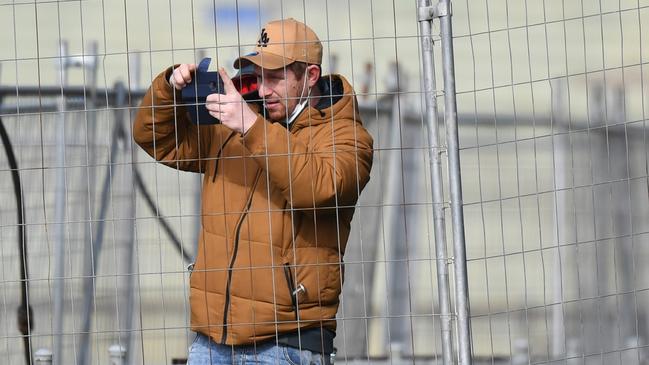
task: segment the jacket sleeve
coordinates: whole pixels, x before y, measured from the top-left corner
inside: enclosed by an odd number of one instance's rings
[[[157,76],[141,102],[133,126],[133,137],[137,144],[156,160],[175,168],[188,171],[201,172],[205,171],[205,158],[208,154],[211,142],[220,125],[212,126],[198,126],[192,123],[184,106],[176,105],[181,96],[175,92],[167,80],[173,70],[173,66]]]
[[[296,134],[289,133],[286,128],[276,123],[271,123],[259,116],[256,122],[247,132],[242,142],[255,160],[267,174],[273,186],[279,189],[293,208],[316,208],[350,206],[356,203],[360,193],[369,180],[372,158],[372,139],[359,120],[343,119],[334,120],[312,127],[303,128]]]

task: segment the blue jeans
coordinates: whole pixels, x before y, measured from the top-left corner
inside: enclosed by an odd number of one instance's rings
[[[233,346],[217,344],[208,337],[199,333],[197,335],[189,349],[188,361],[187,365],[220,365],[224,364],[237,365],[257,364],[280,365],[325,365],[330,362],[325,361],[323,355],[319,353],[313,353],[307,350],[302,350],[276,343],[271,340],[261,344],[253,345]]]

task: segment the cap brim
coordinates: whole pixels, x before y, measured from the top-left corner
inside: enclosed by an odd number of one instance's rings
[[[235,60],[233,65],[235,69],[239,69],[243,66],[245,66],[246,62],[250,62],[262,68],[269,69],[277,69],[282,68],[293,62],[289,59],[278,55],[266,52],[264,53],[257,53],[253,55],[249,55],[243,56]]]

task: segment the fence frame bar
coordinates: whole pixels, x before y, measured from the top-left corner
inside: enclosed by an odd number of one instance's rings
[[[445,150],[440,144],[435,72],[434,63],[432,30],[433,12],[429,0],[419,0],[418,10],[423,76],[423,85],[426,108],[424,115],[426,126],[430,171],[432,198],[434,232],[436,259],[436,268],[438,287],[438,295],[440,316],[442,352],[443,364],[448,365],[452,364],[453,347],[452,342],[452,317],[450,307],[449,271],[448,266],[445,213],[443,186],[442,159],[441,155]]]
[[[449,181],[451,214],[452,222],[454,255],[455,303],[457,319],[457,337],[458,345],[457,354],[460,365],[468,365],[472,364],[471,353],[471,335],[469,305],[468,278],[467,272],[463,206],[459,148],[458,125],[455,82],[452,25],[451,19],[452,13],[450,0],[440,0],[437,6],[437,13],[440,22],[443,76],[444,82],[445,120]]]

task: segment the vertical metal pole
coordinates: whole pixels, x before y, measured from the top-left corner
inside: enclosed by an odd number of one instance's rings
[[[403,206],[402,193],[405,183],[402,173],[404,167],[402,135],[399,131],[405,128],[400,119],[400,80],[397,80],[397,88],[392,100],[391,126],[395,130],[391,133],[390,142],[391,153],[389,159],[386,199],[385,203],[389,205],[385,207],[384,222],[389,225],[386,231],[386,258],[387,262],[386,269],[388,304],[386,313],[390,324],[387,326],[389,353],[392,362],[399,363],[405,349],[410,348],[408,321],[401,316],[409,312],[410,297],[408,279],[408,257],[406,245],[407,244],[405,231],[406,223],[406,210]],[[395,76],[399,74],[398,64],[395,68]]]
[[[123,310],[123,330],[126,331],[125,338],[122,342],[127,345],[127,349],[131,348],[134,299],[133,286],[133,278],[132,274],[134,265],[134,223],[129,219],[135,219],[135,189],[131,188],[136,185],[133,178],[133,169],[125,167],[131,162],[131,157],[129,153],[129,148],[132,140],[128,131],[130,130],[129,119],[127,117],[127,90],[125,85],[121,82],[117,82],[114,87],[115,93],[115,122],[119,127],[115,140],[111,143],[117,143],[121,140],[124,153],[122,155],[124,168],[121,169],[122,179],[122,185],[126,190],[126,194],[127,199],[126,206],[120,216],[128,218],[118,223],[118,231],[119,243],[124,245],[121,261],[124,263],[124,285],[125,295],[120,295],[120,297],[125,297],[120,306]],[[124,363],[128,364],[128,355],[124,355]]]
[[[136,312],[135,277],[130,277],[127,285],[128,301],[127,305],[128,315],[126,322],[126,328],[128,331],[126,343],[129,350],[126,355],[126,364],[132,364],[136,363],[135,357],[137,336],[133,335],[134,328],[133,323]],[[131,110],[127,108],[123,115],[127,116],[124,121],[123,129],[125,148],[126,162],[130,163],[130,178],[133,183],[126,186],[136,186],[135,179],[137,158],[137,154],[133,149],[133,139],[131,133],[131,127],[130,123],[132,114]],[[130,189],[131,200],[129,210],[128,217],[132,217],[133,221],[129,223],[129,243],[128,251],[130,255],[129,263],[128,267],[129,271],[127,277],[136,272],[136,229],[136,189]],[[130,78],[128,91],[139,91],[141,87],[140,85],[141,75],[141,53],[131,53],[129,56],[129,74]],[[133,100],[129,97],[127,106],[135,104]],[[196,238],[194,242],[198,242],[198,228],[196,228]],[[197,219],[199,227],[201,219]],[[200,196],[200,191],[196,195]]]
[[[89,70],[89,75],[86,81],[90,86],[86,109],[91,110],[86,112],[87,127],[86,128],[88,137],[86,141],[87,155],[87,165],[86,169],[88,189],[88,210],[85,212],[89,223],[85,225],[84,234],[84,251],[83,272],[85,276],[83,286],[84,299],[82,317],[82,326],[79,350],[77,357],[77,363],[83,365],[87,364],[89,360],[88,355],[91,349],[90,340],[90,325],[92,310],[94,291],[94,282],[96,273],[92,270],[94,266],[93,261],[99,258],[94,256],[93,248],[93,241],[98,238],[91,235],[93,227],[92,221],[95,193],[96,174],[89,170],[96,166],[96,155],[93,146],[90,142],[96,140],[97,120],[97,112],[93,110],[95,109],[97,103],[98,43],[93,41],[90,46],[91,64],[87,64],[85,55],[83,55],[83,67]]]
[[[400,263],[396,263],[396,247],[405,239],[400,229],[403,210],[399,206],[399,194],[402,188],[401,170],[402,171],[401,157],[398,151],[402,149],[401,140],[401,134],[396,130],[389,134],[386,160],[384,170],[385,181],[383,195],[382,219],[384,238],[384,247],[377,250],[376,261],[383,264],[375,263],[373,269],[372,298],[372,318],[369,324],[368,355],[373,356],[392,356],[391,361],[398,361],[395,356],[403,346],[399,342],[405,336],[399,335],[398,326],[398,321],[402,321],[402,317],[396,316],[397,320],[391,319],[392,315],[403,310],[399,303],[401,299],[395,293],[398,286],[404,284],[404,275],[398,276]],[[399,117],[398,91],[396,76],[398,70],[395,66],[394,71],[394,88],[389,90],[394,93],[392,101],[392,110],[389,122],[391,127],[397,129],[400,122]]]
[[[56,134],[57,135],[56,142],[57,147],[56,158],[56,171],[55,212],[54,221],[55,225],[54,274],[54,309],[53,322],[54,350],[53,365],[61,365],[63,341],[63,305],[64,299],[65,283],[63,278],[65,274],[65,213],[66,191],[65,160],[65,103],[64,88],[67,84],[66,66],[67,46],[67,42],[61,41],[60,48],[60,70],[61,96],[59,97],[58,106],[59,113]]]
[[[458,127],[454,67],[454,62],[450,0],[440,0],[438,6],[442,43],[442,49],[445,101],[445,123],[448,154],[448,163],[450,186],[451,212],[453,227],[455,291],[457,318],[458,352],[459,364],[471,364],[471,338],[468,285],[466,259],[463,206],[459,149]]]
[[[443,149],[439,142],[439,135],[438,112],[436,97],[436,82],[434,64],[432,29],[432,17],[422,10],[430,5],[429,0],[419,0],[419,7],[424,13],[418,18],[419,23],[423,67],[426,110],[425,117],[429,150],[431,185],[433,204],[433,212],[438,290],[438,295],[442,336],[442,345],[443,365],[452,364],[452,355],[453,351],[452,342],[450,300],[450,295],[447,260],[446,235],[441,155]]]
[[[564,142],[559,140],[553,144],[555,186],[553,215],[554,223],[554,243],[556,247],[556,252],[553,265],[553,291],[552,324],[552,341],[551,345],[552,359],[557,360],[566,355],[565,320],[563,313],[563,298],[561,252],[560,246],[567,241],[565,235],[566,227],[562,226],[562,222],[566,222],[566,201],[559,197],[558,190],[566,186],[566,174],[565,169],[567,150]],[[558,79],[551,82],[553,132],[553,139],[557,140],[554,134],[567,131],[566,122],[566,107],[564,101],[565,86]],[[554,130],[555,125],[559,130]]]
[[[621,287],[618,291],[631,293],[620,296],[620,312],[627,315],[620,316],[621,340],[626,348],[635,348],[643,345],[638,342],[639,338],[636,325],[636,309],[633,297],[634,277],[633,246],[625,244],[625,238],[619,237],[616,241],[617,259],[620,264],[616,268]],[[629,182],[629,167],[627,153],[629,149],[626,132],[621,136],[616,133],[609,133],[608,137],[609,143],[609,156],[610,162],[609,173],[612,179],[619,179],[623,177],[627,183],[625,188],[630,189]],[[629,201],[613,198],[612,211],[614,227],[618,227],[617,235],[629,235],[628,240],[632,242],[635,238],[632,223],[629,218],[631,207]],[[624,84],[606,90],[606,99],[611,100],[608,110],[612,113],[612,118],[607,118],[608,124],[620,124],[625,126],[625,93]],[[615,190],[615,184],[611,182],[611,188]]]

